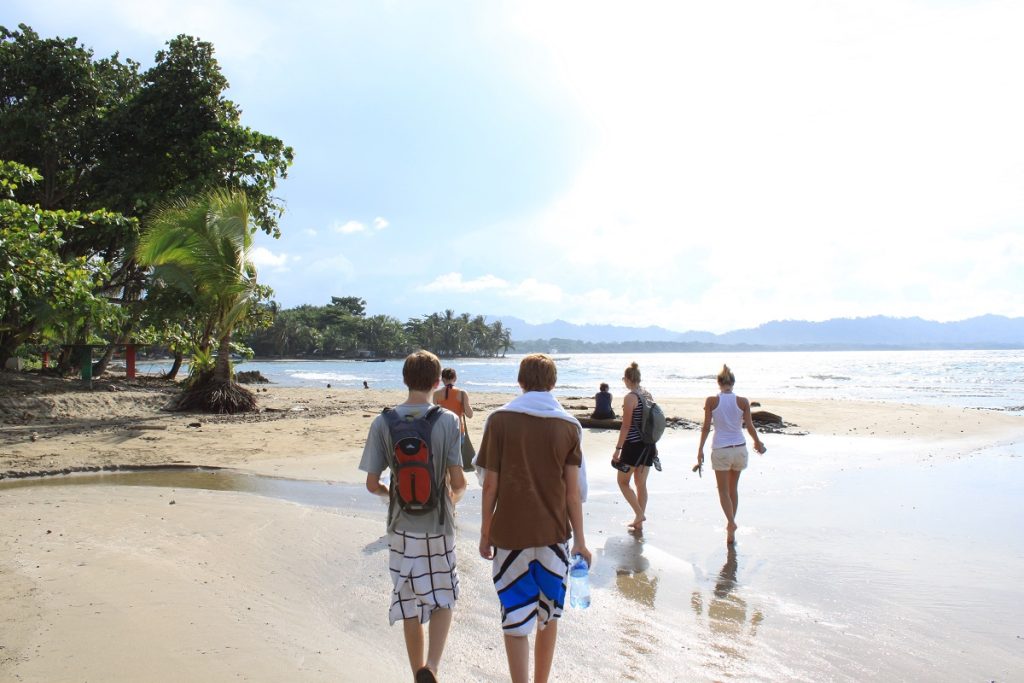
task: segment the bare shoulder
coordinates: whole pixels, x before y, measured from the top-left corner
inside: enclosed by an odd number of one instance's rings
[[[717,407],[718,403],[718,396],[710,396],[706,398],[705,405],[705,410],[713,410]]]
[[[738,396],[736,398],[738,406],[743,410],[750,410],[750,405],[749,401],[746,397]]]

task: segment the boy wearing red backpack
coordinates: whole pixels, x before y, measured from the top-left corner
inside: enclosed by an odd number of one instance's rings
[[[432,404],[431,397],[440,382],[441,363],[434,354],[421,350],[407,356],[403,368],[403,380],[409,390],[407,400],[391,409],[387,409],[372,422],[359,466],[366,474],[366,487],[372,493],[390,498],[387,523],[389,546],[389,565],[393,586],[389,616],[390,624],[402,619],[408,658],[417,683],[434,683],[452,618],[452,609],[459,593],[458,577],[456,572],[454,506],[467,489],[462,467],[459,422],[455,414]],[[391,487],[381,484],[380,476],[386,469],[391,471]],[[424,656],[424,623],[428,623],[428,645]]]

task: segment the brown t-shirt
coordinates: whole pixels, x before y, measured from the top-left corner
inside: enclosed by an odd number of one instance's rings
[[[558,418],[547,418],[501,410],[491,415],[487,422],[479,450],[478,465],[498,475],[497,503],[490,531],[491,541],[497,547],[511,550],[546,546],[568,540],[572,534],[567,512],[564,470],[565,465],[580,465],[582,457],[579,428],[574,424]]]

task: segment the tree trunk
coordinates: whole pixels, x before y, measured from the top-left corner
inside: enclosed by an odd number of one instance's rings
[[[165,379],[174,380],[182,365],[184,354],[176,351],[174,354],[174,361],[171,367],[164,376]]]
[[[5,368],[7,361],[12,357],[16,347],[9,347],[5,339],[0,342],[0,369]]]
[[[232,335],[228,334],[220,340],[214,372],[214,378],[218,380],[226,382],[231,380],[230,344]]]
[[[6,367],[7,360],[14,356],[19,346],[27,340],[35,330],[36,325],[33,323],[26,328],[15,329],[5,332],[0,332],[0,370]]]
[[[73,364],[75,359],[73,347],[69,346],[64,346],[59,355],[56,365],[56,369],[59,374],[63,376],[68,374],[74,370]]]
[[[101,357],[93,366],[92,374],[93,378],[98,378],[105,373],[115,350],[116,344],[109,344]]]

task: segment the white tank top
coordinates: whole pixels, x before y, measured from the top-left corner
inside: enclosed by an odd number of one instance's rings
[[[745,439],[743,433],[743,413],[737,403],[736,395],[730,392],[718,394],[718,405],[712,412],[712,419],[714,430],[712,448],[741,445],[745,444]]]

